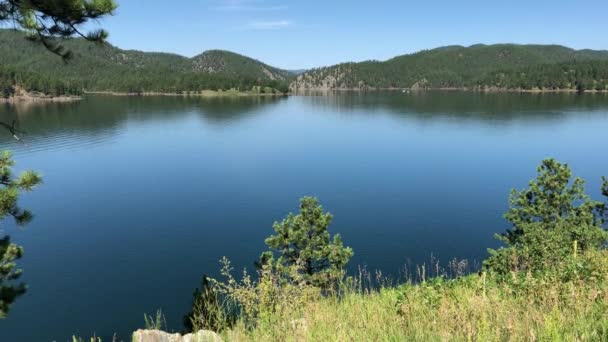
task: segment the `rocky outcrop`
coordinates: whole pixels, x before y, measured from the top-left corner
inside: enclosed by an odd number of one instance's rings
[[[23,88],[17,85],[5,90],[5,94],[0,93],[0,103],[8,103],[31,102],[67,102],[76,101],[82,98],[78,96],[67,95],[59,96],[53,96],[45,94],[38,92],[30,92]]]
[[[351,90],[355,89],[360,90],[365,90],[370,88],[362,81],[358,81],[350,80],[349,78],[352,73],[351,67],[352,63],[346,63],[348,64],[339,65],[335,67],[329,67],[314,69],[299,75],[296,78],[290,85],[290,91],[294,93],[309,91]]]
[[[158,330],[141,330],[141,329],[134,332],[132,338],[132,342],[223,342],[222,338],[215,332],[205,330],[201,330],[195,333],[188,334],[183,336],[178,333],[172,334]]]
[[[427,89],[428,82],[426,79],[422,79],[412,85],[410,89],[413,91],[418,91]]]

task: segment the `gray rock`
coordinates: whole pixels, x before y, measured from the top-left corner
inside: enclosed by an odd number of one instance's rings
[[[178,333],[172,334],[158,330],[144,330],[140,329],[133,333],[132,341],[135,342],[223,342],[222,338],[214,332],[205,330],[201,330],[195,333],[188,334],[183,336]]]

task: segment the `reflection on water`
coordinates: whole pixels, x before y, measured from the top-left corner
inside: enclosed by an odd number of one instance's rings
[[[286,99],[281,97],[214,97],[210,98],[198,97],[137,97],[87,96],[82,101],[62,103],[45,103],[41,102],[29,103],[6,104],[0,108],[0,120],[7,123],[17,119],[18,126],[27,131],[25,138],[26,145],[13,142],[11,146],[8,132],[0,132],[0,147],[11,148],[17,154],[30,153],[47,150],[67,149],[77,147],[94,147],[100,144],[111,143],[115,136],[122,134],[127,122],[153,121],[158,122],[175,120],[194,113],[209,122],[221,124],[260,113],[259,108],[274,104]]]
[[[80,102],[60,103],[37,103],[5,104],[0,107],[0,117],[5,122],[17,121],[21,128],[27,129],[30,144],[55,148],[53,140],[58,140],[57,148],[61,148],[61,141],[71,140],[76,144],[96,144],[111,140],[113,135],[117,135],[126,121],[152,121],[173,120],[194,113],[210,123],[220,124],[246,118],[260,113],[262,107],[275,105],[288,101],[295,102],[312,110],[336,113],[374,114],[378,112],[384,112],[406,120],[429,120],[445,118],[482,121],[503,121],[516,120],[539,121],[563,119],[567,112],[604,110],[608,105],[608,97],[604,94],[587,94],[583,96],[572,94],[526,94],[512,93],[502,94],[462,92],[423,92],[419,93],[379,92],[364,93],[354,92],[340,92],[322,96],[280,97],[127,97],[89,96]],[[6,133],[0,144],[6,143]],[[18,146],[12,147],[21,150]]]
[[[181,330],[181,318],[190,307],[192,289],[200,284],[200,275],[217,276],[219,258],[228,256],[237,270],[251,265],[265,247],[263,241],[272,231],[272,222],[297,209],[299,196],[317,195],[324,207],[335,215],[331,230],[342,235],[344,242],[356,251],[351,266],[363,265],[396,276],[406,263],[416,264],[428,261],[431,254],[444,262],[453,258],[480,260],[486,256],[486,248],[498,245],[493,235],[506,227],[502,218],[510,188],[525,186],[541,159],[550,156],[569,163],[576,174],[588,180],[589,194],[598,195],[600,176],[608,174],[608,158],[601,158],[608,148],[605,132],[608,125],[608,96],[561,94],[490,94],[439,92],[411,93],[346,93],[323,97],[254,97],[232,98],[134,97],[89,96],[80,102],[0,107],[0,122],[18,121],[27,144],[18,144],[8,133],[0,129],[0,149],[14,149],[18,169],[41,170],[46,184],[23,197],[23,206],[33,210],[36,219],[23,231],[9,228],[15,242],[26,247],[26,253],[20,264],[24,270],[23,280],[30,286],[28,293],[15,304],[9,318],[0,322],[0,341],[66,341],[74,334],[111,340],[114,333],[124,339],[142,324],[142,315],[162,308],[171,330]]]
[[[430,120],[438,116],[462,119],[504,121],[519,119],[532,120],[559,119],[564,112],[571,111],[587,111],[604,110],[608,104],[608,97],[605,93],[579,95],[575,93],[488,93],[448,91],[420,92],[401,93],[396,91],[392,92],[372,92],[366,93],[354,92],[335,92],[327,94],[299,97],[302,102],[316,109],[330,108],[334,111],[372,113],[382,111],[386,111],[406,119]]]

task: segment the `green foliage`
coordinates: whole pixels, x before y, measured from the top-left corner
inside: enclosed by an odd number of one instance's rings
[[[584,192],[584,181],[578,177],[571,181],[572,173],[568,166],[548,158],[539,165],[537,179],[530,181],[529,188],[519,191],[513,190],[510,196],[510,208],[504,216],[513,227],[497,237],[506,244],[505,248],[489,251],[491,255],[484,263],[485,269],[501,274],[520,271],[533,272],[543,272],[553,269],[560,269],[568,259],[580,252],[599,249],[608,237],[607,233],[602,228],[603,221],[601,215],[603,204],[590,199]]]
[[[209,330],[219,332],[231,327],[234,323],[235,318],[230,309],[226,304],[225,298],[221,297],[217,290],[212,285],[208,277],[204,276],[202,280],[201,289],[197,288],[193,294],[194,298],[191,311],[184,317],[184,325],[186,333],[195,332],[201,330]]]
[[[323,288],[329,288],[337,284],[344,277],[344,268],[353,254],[352,249],[343,245],[340,235],[336,234],[332,239],[328,230],[333,218],[330,213],[325,213],[315,197],[303,197],[300,202],[300,211],[298,215],[289,214],[283,221],[274,223],[273,228],[276,233],[265,240],[265,242],[271,250],[263,253],[260,259],[260,265],[271,264],[280,270],[289,268],[298,265],[302,274],[305,282]],[[275,252],[279,254],[275,261]]]
[[[114,0],[31,0],[27,1],[9,0],[1,0],[0,5],[0,24],[5,21],[15,24],[26,31],[30,40],[36,41],[52,52],[64,58],[64,60],[71,58],[72,54],[70,50],[66,50],[56,39],[61,38],[67,38],[77,35],[87,40],[99,43],[104,43],[108,35],[105,30],[95,30],[84,33],[80,30],[88,21],[97,20],[112,13],[118,7]]]
[[[195,72],[218,73],[225,75],[227,77],[236,79],[241,78],[251,80],[264,80],[268,82],[260,85],[267,86],[273,88],[272,85],[278,85],[292,76],[290,72],[269,66],[261,62],[229,51],[219,50],[210,50],[191,58],[192,68]]]
[[[4,221],[7,217],[12,217],[17,225],[23,225],[27,223],[32,219],[32,215],[29,211],[22,209],[18,206],[18,202],[19,196],[22,191],[30,191],[37,185],[41,183],[41,179],[39,175],[32,171],[27,171],[23,173],[18,177],[14,177],[12,170],[14,163],[9,152],[4,152],[0,157],[0,222]],[[15,283],[21,275],[22,271],[17,268],[16,261],[23,255],[23,248],[10,242],[10,237],[4,234],[0,241],[0,318],[4,318],[8,314],[10,306],[17,298],[24,293],[26,289],[25,284],[21,283]],[[0,229],[0,234],[5,233]]]
[[[23,172],[19,177],[15,178],[13,175],[12,168],[14,165],[10,152],[4,151],[0,157],[0,221],[9,216],[13,217],[15,221],[19,225],[23,225],[31,221],[32,215],[29,211],[19,208],[17,202],[21,191],[31,191],[37,185],[41,184],[41,177],[36,173],[32,171]]]
[[[320,296],[320,289],[306,282],[303,274],[299,265],[292,265],[288,267],[279,269],[268,263],[262,265],[258,272],[258,276],[255,280],[244,270],[242,280],[235,279],[232,275],[232,269],[228,260],[224,257],[221,261],[222,265],[221,275],[226,279],[222,281],[211,279],[212,288],[217,293],[223,295],[239,314],[240,321],[249,327],[276,323],[280,319],[297,318],[306,304]],[[233,326],[236,321],[232,319],[218,330]],[[284,279],[290,279],[290,282],[285,282]],[[224,310],[228,307],[225,303]]]
[[[162,310],[158,309],[155,316],[151,315],[144,314],[144,318],[145,328],[147,330],[159,330],[166,329],[167,327],[166,320],[162,312]]]
[[[245,341],[551,341],[555,340],[574,341],[605,341],[608,337],[608,253],[604,250],[585,252],[579,256],[581,265],[593,270],[595,277],[573,276],[566,280],[560,275],[554,274],[535,275],[518,272],[508,283],[500,276],[489,273],[475,274],[449,279],[438,277],[419,283],[410,282],[396,287],[384,286],[377,290],[361,290],[357,285],[347,285],[342,292],[327,295],[284,297],[283,302],[277,299],[275,306],[287,309],[270,312],[252,321],[241,315],[233,328],[222,333],[226,340]]]
[[[22,257],[23,250],[20,246],[10,243],[10,236],[6,236],[0,240],[0,319],[5,318],[9,311],[10,306],[16,299],[18,297],[25,293],[26,287],[24,283],[15,284],[14,282],[21,276],[22,270],[17,268],[15,261]]]
[[[590,84],[589,89],[605,89],[608,78],[608,53],[600,51],[582,50],[573,50],[562,46],[498,44],[499,45],[449,46],[397,57],[383,62],[369,61],[358,63],[347,63],[312,70],[300,75],[292,86],[302,89],[319,87],[325,84],[333,84],[333,88],[352,88],[356,89],[377,88],[458,88],[481,89],[493,87],[512,89],[575,89],[576,84]]]
[[[76,95],[82,95],[82,89],[74,82],[69,81],[65,82],[47,75],[33,71],[27,71],[17,72],[8,66],[0,65],[0,98],[8,99],[15,95],[18,87],[20,87],[29,92],[36,92],[51,96]]]
[[[573,179],[568,166],[547,158],[539,167],[537,178],[530,182],[529,188],[512,192],[510,199],[511,207],[505,215],[513,227],[498,237],[508,246],[497,251],[485,262],[483,273],[463,276],[459,270],[454,278],[448,278],[437,268],[437,277],[427,279],[423,265],[419,282],[410,281],[397,287],[387,286],[388,282],[378,280],[379,287],[364,287],[368,275],[340,282],[340,292],[324,291],[311,279],[310,264],[302,257],[324,249],[307,247],[318,246],[313,236],[322,235],[323,246],[330,241],[327,228],[331,222],[331,215],[323,212],[315,198],[302,198],[299,215],[291,214],[280,223],[275,223],[275,235],[266,240],[273,250],[282,252],[276,261],[272,252],[263,254],[257,280],[245,273],[240,281],[232,277],[230,264],[224,257],[222,272],[227,281],[212,280],[202,288],[213,288],[213,299],[218,293],[227,296],[236,306],[238,315],[233,323],[218,330],[231,340],[265,340],[274,341],[297,340],[516,340],[606,340],[608,336],[608,251],[602,248],[607,236],[601,227],[605,204],[591,200],[584,192],[584,182],[578,178]],[[602,192],[608,196],[608,181],[604,177]],[[339,244],[339,250],[348,255],[344,248]],[[503,276],[511,271],[510,277]]]
[[[600,211],[603,216],[604,222],[608,222],[608,178],[604,177],[602,177],[602,185],[601,192],[602,190],[602,195],[606,197],[607,202],[603,204],[601,209]]]
[[[263,253],[258,264],[258,277],[254,280],[245,270],[242,280],[238,281],[233,277],[230,263],[226,258],[222,259],[222,271],[225,281],[220,281],[204,277],[201,290],[195,290],[192,311],[184,317],[184,325],[188,331],[196,331],[202,329],[221,331],[231,328],[236,322],[236,318],[233,314],[238,313],[243,323],[251,326],[276,322],[277,317],[297,317],[299,310],[311,299],[321,295],[321,291],[335,288],[343,278],[345,266],[353,254],[352,249],[343,246],[340,236],[336,235],[331,239],[328,228],[332,220],[332,215],[323,211],[316,198],[306,197],[301,199],[299,215],[290,214],[281,222],[275,222],[274,227],[276,235],[270,236],[265,242],[272,250]],[[280,254],[275,261],[275,251]]]
[[[533,89],[546,89],[550,90],[563,89],[575,90],[581,92],[593,90],[600,91],[608,90],[608,61],[604,59],[599,60],[575,60],[552,64],[540,64],[527,66],[522,68],[510,69],[503,69],[490,73],[477,81],[480,86],[530,90]]]
[[[174,93],[197,92],[204,90],[223,90],[236,89],[242,91],[249,91],[254,87],[267,87],[285,91],[291,76],[289,72],[271,67],[258,61],[230,52],[217,50],[209,51],[192,58],[188,58],[173,54],[122,50],[107,44],[101,45],[89,44],[83,39],[69,39],[61,42],[75,57],[66,64],[46,52],[43,47],[25,41],[23,32],[11,30],[0,30],[0,51],[3,61],[0,71],[0,85],[9,83],[18,85],[30,91],[37,91],[47,94],[68,94],[77,95],[85,91],[101,91],[134,93],[155,92]]]

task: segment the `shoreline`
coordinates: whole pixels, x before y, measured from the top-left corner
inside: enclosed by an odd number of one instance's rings
[[[608,94],[608,90],[599,91],[597,90],[586,90],[582,92],[575,89],[518,89],[496,88],[486,89],[464,88],[428,88],[422,89],[400,88],[370,88],[366,89],[354,88],[342,88],[326,89],[323,88],[319,89],[310,89],[291,91],[287,93],[261,93],[234,91],[217,91],[207,90],[199,92],[172,93],[154,92],[131,93],[127,92],[97,91],[84,91],[85,95],[131,96],[157,96],[180,97],[272,97],[295,96],[307,96],[312,93],[313,94],[337,92],[379,92],[384,91],[410,93],[439,92],[458,92],[495,94],[504,93],[539,94]]]
[[[124,97],[134,97],[138,96],[145,97],[161,96],[172,97],[200,97],[204,98],[223,97],[275,97],[298,96],[307,96],[323,94],[346,92],[357,92],[361,93],[368,92],[401,92],[409,94],[413,93],[436,92],[459,92],[493,94],[508,93],[533,94],[608,94],[608,90],[599,91],[597,90],[587,90],[580,92],[575,89],[514,89],[496,88],[486,89],[464,88],[428,88],[422,89],[400,88],[369,88],[365,89],[357,88],[336,88],[332,89],[320,88],[314,89],[302,89],[286,93],[265,93],[234,91],[220,91],[206,90],[198,92],[171,93],[155,92],[130,93],[126,92],[100,91],[85,91],[82,95],[100,95]],[[39,103],[66,103],[79,101],[83,99],[83,96],[75,96],[69,95],[61,96],[29,95],[20,95],[7,98],[0,98],[0,104]]]
[[[520,89],[498,88],[433,88],[421,88],[417,89],[407,88],[368,88],[364,89],[358,88],[309,88],[307,89],[297,89],[289,94],[296,94],[301,95],[308,92],[324,93],[335,92],[366,92],[389,91],[409,93],[420,93],[432,91],[457,92],[482,93],[527,93],[534,94],[557,93],[576,94],[580,93],[591,94],[608,94],[608,90],[585,90],[581,92],[576,89]]]
[[[85,91],[84,95],[97,95],[120,96],[159,96],[182,97],[259,97],[266,97],[270,96],[275,97],[286,96],[290,94],[286,93],[260,93],[252,92],[230,91],[221,91],[206,90],[198,92],[170,93],[158,92],[143,92],[139,93],[127,92],[99,91]]]
[[[0,104],[8,104],[27,103],[44,102],[49,103],[53,102],[58,103],[62,103],[73,102],[82,100],[82,96],[59,96],[55,97],[51,96],[30,96],[32,95],[24,96],[14,96],[7,98],[0,98]]]

